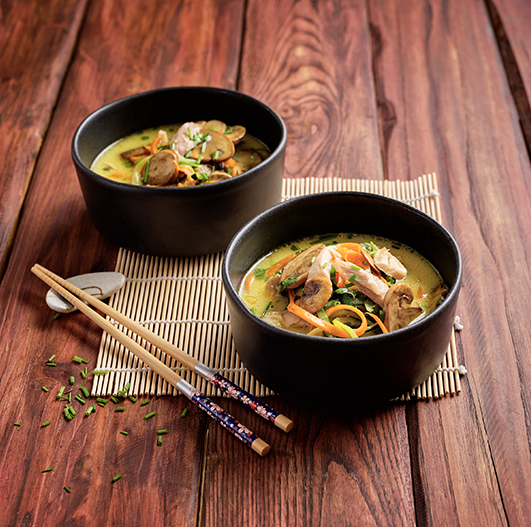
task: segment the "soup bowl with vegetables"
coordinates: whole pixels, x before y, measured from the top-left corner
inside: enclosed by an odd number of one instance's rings
[[[247,368],[261,382],[279,394],[314,401],[340,400],[347,404],[366,404],[385,401],[401,396],[428,378],[440,364],[449,345],[461,279],[461,260],[458,246],[447,230],[431,217],[404,203],[377,195],[353,192],[333,192],[295,198],[273,207],[259,215],[238,232],[231,242],[225,255],[222,272],[236,350]]]
[[[87,117],[78,128],[72,141],[72,157],[89,215],[97,229],[112,242],[122,247],[143,253],[162,256],[198,256],[224,250],[235,233],[250,219],[280,201],[286,141],[286,128],[281,118],[275,111],[256,99],[238,92],[208,87],[176,87],[155,90],[127,97],[104,106]]]

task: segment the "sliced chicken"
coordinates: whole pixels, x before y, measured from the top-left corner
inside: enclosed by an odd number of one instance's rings
[[[193,149],[196,145],[194,141],[190,137],[200,132],[202,125],[198,123],[188,122],[183,124],[173,136],[170,142],[172,149],[180,155],[185,155],[189,151]]]
[[[390,287],[379,278],[375,276],[370,272],[363,269],[358,269],[350,263],[343,260],[333,260],[333,264],[336,269],[336,272],[348,283],[355,282],[356,288],[358,290],[380,306],[383,306],[384,299]]]
[[[374,254],[373,259],[375,264],[378,269],[387,275],[399,280],[403,279],[407,275],[407,270],[403,264],[385,247],[383,247]]]

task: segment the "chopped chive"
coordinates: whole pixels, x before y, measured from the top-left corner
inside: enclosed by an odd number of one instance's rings
[[[69,421],[71,421],[76,415],[76,413],[74,409],[70,406],[66,405],[64,411],[65,418]]]
[[[71,489],[67,486],[65,486],[63,487],[66,492],[71,493]]]
[[[117,394],[122,397],[126,396],[127,393],[130,388],[130,383],[128,382],[125,386],[123,390],[118,390]]]
[[[51,362],[47,362],[46,365],[51,367],[55,367],[56,365],[56,363]]]
[[[49,392],[49,389],[44,386],[42,386],[42,390],[46,392]]]
[[[158,435],[167,434],[168,432],[168,430],[166,429],[162,429],[157,431]]]
[[[68,400],[70,404],[71,402],[71,391],[69,391],[68,394]]]
[[[20,422],[16,422],[15,424],[14,422],[14,426],[20,427],[21,425],[21,423]]]
[[[48,360],[47,362],[53,362],[54,358],[55,360],[56,355],[54,353]]]
[[[42,469],[41,473],[49,472],[53,471],[53,468],[47,468],[43,470]]]
[[[94,375],[105,375],[109,374],[109,371],[97,370],[93,370],[92,373]]]
[[[117,406],[115,410],[117,412],[121,412],[125,411],[125,407],[121,406]]]
[[[157,438],[157,444],[158,446],[162,446],[163,438],[160,434]]]
[[[85,416],[89,416],[94,410],[93,406],[90,406],[85,413]]]
[[[181,415],[182,419],[183,418],[187,415],[188,411],[188,408],[185,407]]]
[[[72,360],[77,363],[81,364],[82,363],[87,364],[90,362],[80,357],[76,356],[74,356]]]
[[[117,475],[112,479],[112,483],[113,483],[119,480],[122,476],[123,475],[119,474]]]
[[[51,422],[49,420],[43,423],[42,424],[41,426],[43,427],[47,427]]]
[[[112,396],[111,395],[110,400],[116,404],[119,403],[119,399],[115,398],[117,397]]]
[[[133,396],[129,396],[129,399],[134,403],[136,403],[137,402],[137,398]]]
[[[69,383],[70,381],[70,385],[71,385],[75,384],[75,380],[74,376],[70,376]]]
[[[65,400],[65,401],[69,401],[69,397],[65,396],[57,396],[56,399]]]
[[[60,313],[56,313],[53,317],[53,319],[54,321],[60,318],[61,314]]]
[[[58,392],[56,397],[59,398],[63,395],[65,388],[65,386],[61,386],[61,387]]]
[[[97,404],[101,407],[105,407],[105,403],[98,402]]]
[[[156,412],[154,411],[144,416],[145,421],[146,420],[154,416],[155,416]]]
[[[123,430],[119,432],[124,435],[128,435],[128,432]]]
[[[96,400],[96,402],[104,405],[108,403],[108,401],[106,399],[98,397]]]
[[[147,181],[149,169],[150,161],[149,159],[146,163],[145,167],[145,171],[143,181],[143,183],[146,183]]]
[[[85,397],[87,398],[91,395],[90,394],[87,388],[81,385],[79,388],[82,392]]]
[[[145,406],[145,405],[149,404],[149,400],[144,400],[141,404],[141,406]]]
[[[85,369],[81,371],[81,375],[83,379],[86,379],[87,377],[87,369],[85,366]]]
[[[79,394],[75,396],[75,399],[82,403],[82,404],[86,404],[86,401],[82,399],[80,395]]]

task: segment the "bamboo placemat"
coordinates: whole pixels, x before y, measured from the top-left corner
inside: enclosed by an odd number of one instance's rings
[[[193,258],[163,258],[144,255],[120,249],[115,270],[124,274],[126,282],[123,288],[111,298],[110,305],[180,348],[259,398],[274,393],[259,382],[245,369],[234,348],[221,277],[222,253]],[[413,181],[373,181],[356,179],[320,178],[284,179],[283,200],[302,195],[322,192],[347,190],[374,193],[398,199],[414,206],[441,222],[440,199],[435,174],[426,174]],[[106,333],[103,333],[96,368],[110,373],[96,376],[93,386],[93,395],[114,395],[129,382],[131,387],[129,393],[133,395],[177,395],[178,391],[145,366],[131,353]],[[411,392],[402,396],[400,400],[437,398],[461,392],[460,376],[467,371],[458,364],[454,330],[449,346],[442,363],[434,374]],[[127,330],[125,331],[207,396],[223,395],[212,385],[158,350],[152,350],[150,345]]]

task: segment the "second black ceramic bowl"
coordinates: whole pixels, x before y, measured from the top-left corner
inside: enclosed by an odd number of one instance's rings
[[[448,231],[432,218],[412,207],[392,199],[376,195],[353,192],[332,192],[296,198],[275,206],[261,214],[241,229],[231,242],[225,254],[222,271],[235,347],[244,364],[257,379],[277,393],[304,400],[341,401],[347,405],[389,400],[407,392],[429,377],[442,361],[450,339],[461,281],[462,265],[458,246]],[[261,258],[279,246],[307,236],[322,235],[339,232],[347,232],[382,236],[405,244],[418,251],[436,267],[449,287],[449,293],[443,303],[424,319],[405,328],[382,335],[356,339],[325,338],[303,335],[272,326],[251,312],[238,295],[240,284],[247,271]]]
[[[224,250],[235,233],[254,216],[280,201],[281,196],[286,140],[286,128],[278,114],[257,99],[235,91],[205,87],[176,87],[160,89],[138,94],[110,103],[88,116],[77,129],[72,142],[72,157],[89,215],[97,229],[107,238],[116,245],[142,253],[164,256],[197,256]],[[98,154],[109,145],[129,134],[149,127],[200,120],[218,119],[231,124],[242,124],[250,134],[260,139],[271,151],[270,157],[252,169],[236,177],[221,182],[193,187],[145,187],[112,181],[93,172],[90,167]]]

